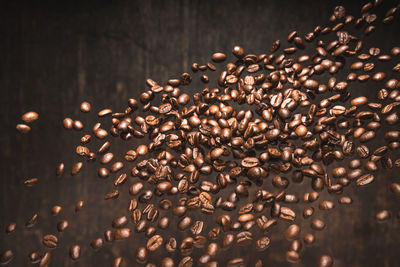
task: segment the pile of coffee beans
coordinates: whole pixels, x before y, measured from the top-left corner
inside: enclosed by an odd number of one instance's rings
[[[381,7],[382,0],[375,0],[362,6],[359,18],[348,14],[344,6],[338,6],[334,9],[327,26],[317,26],[307,34],[292,31],[285,42],[277,39],[265,54],[248,54],[243,47],[235,46],[230,56],[220,52],[212,54],[210,63],[192,63],[191,73],[184,73],[163,85],[151,79],[146,80],[147,88],[138,99],[130,98],[122,111],[115,112],[108,108],[97,112],[100,121],[89,130],[81,121],[66,117],[61,124],[66,130],[85,131],[74,151],[82,158],[65,174],[65,165],[61,162],[56,169],[56,176],[78,175],[84,166],[96,161],[102,165],[95,171],[100,179],[114,177],[110,191],[104,196],[105,200],[118,198],[120,194],[129,194],[131,198],[124,215],[117,216],[112,221],[109,228],[85,245],[99,251],[105,244],[128,239],[135,235],[144,235],[147,239],[145,246],[138,246],[133,256],[138,264],[149,266],[268,266],[262,253],[275,243],[271,236],[279,224],[288,225],[281,235],[290,242],[287,251],[282,252],[282,259],[292,263],[301,261],[303,251],[317,240],[314,233],[326,229],[330,224],[319,216],[342,205],[352,205],[352,197],[344,193],[351,184],[360,187],[373,186],[377,171],[400,167],[398,153],[400,146],[400,82],[393,76],[400,72],[400,63],[392,63],[400,54],[400,47],[394,47],[388,52],[376,47],[364,47],[363,38],[399,19],[400,5],[387,10],[385,17],[379,19],[374,10]],[[112,138],[122,140],[141,139],[141,144],[118,156],[110,151]],[[375,98],[354,94],[351,89],[353,84],[373,80],[378,84]],[[223,260],[217,255],[236,246],[250,248],[256,260],[249,264],[241,254]],[[51,263],[51,249],[44,254],[33,252],[28,255],[31,262],[43,267]],[[60,237],[55,234],[44,234],[42,241],[43,246],[52,249],[57,248]],[[206,86],[193,95],[186,94],[184,88],[192,83],[196,78]],[[325,267],[334,265],[334,257],[323,253],[316,264]],[[72,245],[69,250],[70,259],[77,261],[83,254],[80,245]],[[392,211],[384,209],[376,212],[376,220],[384,221],[392,218]],[[0,263],[11,262],[15,254],[10,249],[1,253]],[[303,195],[297,195],[295,186],[303,183],[309,184],[309,191]],[[28,124],[38,118],[38,113],[28,112],[21,118]],[[381,64],[393,64],[393,73],[375,71]],[[56,225],[59,232],[67,231],[71,222],[63,220]],[[35,213],[25,224],[26,229],[34,227],[39,217]],[[400,182],[394,182],[389,186],[392,193],[400,195]],[[152,257],[153,252],[163,250],[171,255],[163,258]],[[117,257],[110,263],[113,267],[122,266],[125,258]],[[90,113],[91,103],[83,102],[80,106],[81,112]],[[17,128],[21,133],[29,132],[30,126],[18,123]],[[312,232],[302,230],[300,225],[307,220]],[[56,216],[63,208],[55,205],[50,212]],[[32,186],[39,179],[30,177],[24,184]],[[173,234],[178,231],[185,234],[183,240],[177,240]],[[9,223],[6,232],[16,231],[16,223]],[[79,201],[74,209],[78,213],[84,206],[84,201]],[[380,138],[380,147],[371,146],[370,141]],[[203,251],[200,257],[191,257],[193,250]],[[322,191],[329,192],[330,199],[321,199]],[[300,202],[308,206],[301,211],[297,210]],[[182,257],[178,260],[173,255],[177,250]],[[205,217],[212,219],[213,224],[205,223]]]

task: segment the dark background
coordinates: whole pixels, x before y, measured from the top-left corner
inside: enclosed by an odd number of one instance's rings
[[[0,144],[1,171],[0,214],[0,229],[4,229],[8,222],[16,221],[19,229],[10,234],[0,233],[0,250],[12,249],[16,255],[10,266],[30,265],[27,255],[33,250],[46,251],[41,244],[41,236],[52,232],[60,237],[60,246],[52,252],[52,266],[110,266],[113,257],[122,256],[126,266],[135,266],[134,253],[138,245],[145,245],[143,234],[137,234],[125,241],[106,245],[97,253],[89,247],[90,241],[111,227],[111,220],[116,216],[127,215],[128,187],[135,179],[131,178],[120,189],[120,199],[104,201],[104,195],[113,190],[112,177],[102,180],[97,177],[95,167],[85,164],[80,174],[73,177],[69,175],[72,164],[80,159],[73,151],[84,132],[67,131],[62,128],[62,121],[65,116],[81,120],[88,131],[98,120],[96,113],[107,106],[114,111],[124,111],[128,97],[137,97],[146,88],[145,79],[149,77],[164,85],[170,77],[178,77],[183,72],[190,72],[191,62],[207,63],[214,51],[226,52],[232,60],[230,52],[234,45],[241,45],[250,53],[267,53],[273,41],[280,38],[285,48],[287,34],[295,29],[302,35],[313,30],[316,25],[329,25],[328,19],[334,7],[341,3],[357,18],[360,14],[361,1],[198,1],[56,1],[2,1],[0,5],[0,115],[1,121]],[[399,181],[399,169],[376,172],[376,182],[364,188],[357,188],[353,185],[346,189],[344,194],[353,196],[354,203],[351,207],[338,205],[330,212],[317,212],[313,217],[323,218],[328,225],[324,231],[315,233],[317,241],[312,247],[303,249],[301,262],[293,266],[314,266],[321,252],[335,257],[335,266],[400,266],[398,255],[400,242],[399,219],[394,216],[387,222],[377,223],[374,218],[376,211],[385,208],[397,214],[399,200],[389,190],[390,181]],[[272,246],[264,252],[255,252],[253,247],[232,249],[222,253],[219,258],[223,264],[230,258],[242,255],[249,264],[260,257],[266,266],[292,266],[285,261],[284,253],[289,243],[279,234],[289,225],[283,221],[273,232],[266,234],[272,238]],[[371,46],[379,46],[387,54],[393,45],[400,45],[399,16],[394,24],[385,26],[378,22],[377,31],[365,39],[364,52]],[[31,109],[37,111],[41,117],[31,125],[32,131],[25,135],[18,134],[14,126],[21,121],[20,116]],[[376,102],[376,91],[384,85],[352,83],[352,95],[365,95]],[[120,140],[113,140],[113,152],[123,153],[144,141],[136,140],[125,143]],[[68,258],[68,248],[75,243],[82,245],[82,258],[75,263]],[[39,221],[33,229],[27,230],[22,226],[35,212],[39,212]],[[301,195],[310,189],[307,181],[300,185],[290,186],[288,191]],[[56,222],[65,218],[70,221],[70,228],[63,234],[57,233]],[[55,167],[60,161],[66,164],[66,172],[62,178],[55,177]],[[92,105],[92,113],[84,114],[78,110],[81,101],[89,101]],[[385,0],[383,6],[376,10],[379,22],[393,2]],[[161,248],[157,253],[150,253],[150,261],[155,263],[166,255]],[[33,188],[23,186],[24,179],[38,177],[39,181]],[[301,237],[309,230],[309,220],[298,218],[297,223],[303,226]],[[50,216],[50,208],[57,204],[64,208],[57,217]],[[74,214],[74,205],[79,200],[86,201],[82,212]],[[380,67],[395,76],[390,70],[398,58]],[[200,82],[190,88],[182,89],[192,93],[199,89]],[[184,234],[171,232],[163,231],[166,236],[176,235],[181,239]],[[336,197],[323,193],[321,197],[336,201]],[[195,249],[195,258],[204,253],[199,249]],[[180,256],[177,252],[173,257],[177,263]],[[212,229],[209,223],[203,233]],[[93,147],[98,147],[101,142],[93,143]],[[312,205],[318,210],[318,201]],[[375,145],[382,143],[379,137]]]

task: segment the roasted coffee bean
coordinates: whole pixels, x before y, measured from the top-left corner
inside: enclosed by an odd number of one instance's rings
[[[315,236],[312,234],[310,233],[308,233],[304,235],[303,239],[305,243],[309,245],[310,244],[314,243],[315,241]]]
[[[318,267],[329,267],[333,266],[334,262],[333,258],[331,256],[327,255],[321,255],[319,258],[318,263]]]
[[[123,262],[123,258],[121,257],[118,257],[114,258],[114,259],[112,263],[112,267],[120,267],[122,262]]]
[[[86,113],[89,112],[90,112],[91,108],[91,106],[89,102],[84,101],[84,103],[83,101],[80,105],[80,109],[81,111]]]
[[[14,254],[12,250],[5,250],[0,253],[0,263],[5,265],[6,264],[10,263],[14,257]]]
[[[351,204],[353,201],[351,197],[343,196],[344,197],[340,197],[338,200],[338,203],[341,204]]]
[[[32,264],[38,263],[41,259],[41,256],[39,252],[34,251],[34,252],[29,253],[28,256],[29,259]]]
[[[117,229],[115,233],[115,240],[121,240],[129,238],[131,235],[131,229],[127,228],[119,228],[121,229]],[[107,237],[106,240],[107,242]]]
[[[78,260],[80,258],[81,254],[81,247],[78,245],[74,245],[70,247],[69,254],[71,259],[74,260]]]
[[[325,200],[321,202],[320,201],[319,208],[321,210],[329,210],[333,209],[335,205],[334,204],[334,203],[330,201]]]
[[[148,256],[148,252],[146,248],[147,247],[138,247],[136,250],[136,260],[139,264],[143,264],[143,263],[147,262]]]
[[[264,236],[260,238],[256,241],[256,249],[259,251],[263,251],[267,249],[269,247],[270,243],[270,239],[268,237]]]
[[[284,234],[286,238],[286,239],[291,240],[296,238],[299,234],[301,230],[299,226],[295,224],[291,224],[285,231]]]
[[[31,131],[31,127],[25,124],[17,124],[16,126],[16,130],[23,134],[25,134]]]
[[[21,119],[26,123],[30,123],[38,119],[39,117],[38,113],[34,111],[29,111],[31,112],[28,112],[22,115]]]
[[[128,220],[126,216],[120,216],[116,218],[112,221],[112,227],[116,228],[120,228],[126,225],[127,225],[128,221]]]
[[[304,218],[308,218],[312,216],[314,212],[314,208],[312,207],[307,207],[309,208],[305,208],[303,212],[303,216]]]
[[[286,260],[291,263],[295,263],[300,261],[300,256],[298,252],[294,251],[287,251],[286,254]]]
[[[239,245],[243,246],[247,246],[251,244],[253,239],[252,234],[253,233],[246,231],[245,231],[238,233],[236,236],[236,243]]]
[[[51,254],[50,252],[46,252],[42,258],[41,259],[39,265],[39,267],[45,267],[49,266],[51,259]]]
[[[26,221],[25,226],[27,228],[32,228],[36,223],[38,219],[38,215],[36,212],[31,218]]]
[[[187,256],[183,258],[182,258],[178,265],[178,267],[189,267],[193,266],[193,262],[194,262],[192,257],[188,256]]]
[[[212,55],[212,59],[213,61],[218,63],[224,61],[226,59],[226,55],[223,53],[215,53]]]
[[[103,245],[104,243],[102,238],[96,238],[92,240],[90,244],[91,247],[96,250],[100,249]]]
[[[359,186],[362,186],[372,183],[375,179],[374,175],[370,174],[365,174],[361,176],[356,180],[356,184]]]
[[[66,220],[62,220],[58,222],[57,225],[57,230],[60,232],[64,232],[69,226],[69,222]]]
[[[12,222],[8,224],[5,231],[7,233],[11,233],[15,231],[17,227],[17,224],[14,222]]]
[[[385,221],[391,218],[391,212],[387,210],[382,210],[378,212],[375,217],[377,221]]]
[[[56,236],[49,234],[50,235],[45,235],[42,240],[43,245],[44,245],[49,248],[56,248],[58,243],[58,238]]]
[[[178,229],[182,231],[188,229],[190,226],[192,222],[192,219],[190,217],[186,216],[182,218],[178,223]]]
[[[315,230],[323,230],[326,226],[326,225],[322,220],[318,219],[313,219],[311,222],[311,228]]]
[[[151,251],[155,251],[156,250],[161,246],[163,242],[163,238],[159,235],[153,235],[148,241],[146,245],[147,249]]]

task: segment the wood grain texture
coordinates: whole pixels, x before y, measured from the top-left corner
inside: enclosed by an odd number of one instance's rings
[[[90,239],[103,236],[103,231],[110,228],[113,217],[128,215],[127,208],[129,199],[128,188],[136,179],[131,178],[120,188],[121,194],[117,200],[104,201],[104,195],[114,189],[111,177],[105,180],[99,179],[95,171],[99,164],[85,164],[80,174],[71,178],[69,174],[72,164],[80,160],[73,152],[83,132],[63,130],[61,122],[65,116],[80,119],[88,130],[98,121],[97,112],[106,107],[116,111],[124,111],[129,97],[137,97],[146,88],[145,79],[149,77],[163,84],[171,77],[177,77],[183,72],[190,72],[191,62],[207,63],[214,50],[229,53],[234,45],[241,45],[250,53],[267,53],[273,41],[280,38],[286,46],[286,36],[294,29],[303,34],[313,30],[317,24],[325,25],[335,5],[342,2],[350,13],[359,15],[360,4],[355,1],[296,1],[292,0],[270,1],[249,0],[245,1],[163,1],[159,0],[141,1],[1,1],[0,6],[0,115],[1,125],[0,140],[1,174],[0,211],[0,250],[11,248],[16,254],[10,266],[28,266],[28,252],[36,250],[45,251],[41,243],[41,235],[57,233],[56,222],[65,218],[70,221],[70,228],[60,236],[60,247],[52,251],[52,266],[110,266],[113,258],[121,255],[124,259],[124,266],[136,266],[134,255],[137,245],[145,245],[146,240],[142,234],[134,234],[129,240],[107,245],[96,253],[89,247]],[[315,266],[319,255],[324,252],[335,257],[335,266],[400,266],[398,251],[400,243],[399,219],[394,216],[390,221],[377,224],[374,219],[375,213],[384,207],[396,214],[399,210],[399,200],[389,190],[389,183],[400,179],[399,169],[377,172],[377,182],[365,188],[348,187],[344,193],[353,197],[354,203],[350,208],[337,205],[333,211],[317,213],[314,217],[323,218],[327,224],[326,230],[317,233],[314,247],[303,249],[301,263],[289,265],[284,259],[284,252],[289,244],[281,234],[288,224],[283,222],[267,235],[272,238],[272,246],[265,252],[256,252],[254,248],[236,248],[221,252],[218,258],[223,263],[234,256],[243,255],[250,267],[259,257],[269,266]],[[398,15],[395,23],[379,30],[365,40],[365,50],[373,46],[378,46],[387,53],[393,45],[400,45]],[[15,127],[23,113],[30,110],[38,111],[40,119],[32,124],[32,131],[26,135],[17,134]],[[377,83],[352,84],[352,93],[376,99]],[[120,154],[140,144],[142,140],[124,142],[112,139],[112,151]],[[69,247],[75,244],[82,245],[82,258],[75,263],[68,258]],[[290,186],[287,191],[301,195],[310,190],[309,181],[305,180],[303,184]],[[34,212],[39,212],[39,222],[32,230],[24,230],[23,224]],[[81,101],[89,101],[92,105],[92,112],[84,115],[78,110]],[[190,213],[197,219],[206,220],[205,235],[213,226],[213,218],[206,218],[201,214]],[[60,178],[55,177],[55,167],[60,161],[66,164],[66,174]],[[8,235],[2,231],[10,220],[18,223],[17,231]],[[39,183],[31,188],[23,187],[23,180],[38,176]],[[157,230],[168,236],[177,235],[178,242],[189,233]],[[51,216],[50,210],[53,205],[60,205],[64,208],[57,217]],[[192,94],[202,86],[198,78],[192,87],[181,89]],[[150,254],[151,261],[167,256],[163,249]],[[74,213],[74,206],[78,200],[86,201],[82,212]],[[299,220],[303,234],[310,231],[309,220]],[[390,70],[398,58],[380,68],[393,74]],[[380,18],[390,6],[389,0],[377,14]],[[336,197],[323,192],[320,198],[333,199],[336,203]],[[196,259],[205,252],[196,248],[193,254]],[[169,256],[177,261],[182,255],[178,252]],[[271,189],[270,177],[264,186]],[[91,143],[91,149],[97,147],[100,143]],[[377,139],[372,148],[381,143]],[[335,163],[331,169],[344,163]],[[303,204],[295,209],[301,212]],[[170,224],[176,224],[177,217]]]

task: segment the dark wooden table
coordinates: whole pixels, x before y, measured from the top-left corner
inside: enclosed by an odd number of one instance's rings
[[[35,250],[46,251],[41,244],[41,235],[52,233],[57,234],[56,223],[65,218],[70,221],[70,228],[60,235],[60,246],[52,252],[52,266],[110,266],[114,257],[123,256],[125,266],[136,266],[134,255],[137,245],[145,245],[143,234],[135,234],[129,240],[106,245],[96,253],[89,246],[90,240],[103,235],[104,230],[111,228],[111,220],[116,216],[127,215],[128,189],[134,178],[120,188],[121,194],[117,200],[104,201],[104,194],[113,190],[112,177],[106,180],[99,179],[95,171],[99,164],[85,164],[81,173],[73,178],[69,174],[72,164],[80,159],[73,151],[83,132],[63,130],[61,122],[65,116],[81,120],[89,130],[98,119],[96,114],[100,109],[108,107],[115,111],[124,111],[129,97],[137,97],[146,88],[145,79],[149,77],[164,85],[170,77],[177,77],[190,68],[192,62],[207,63],[215,50],[229,53],[234,45],[242,45],[248,53],[267,53],[273,41],[280,38],[286,47],[286,35],[294,29],[303,34],[313,30],[316,25],[326,25],[334,6],[342,2],[350,13],[359,16],[360,4],[355,1],[297,1],[293,0],[267,1],[91,1],[1,1],[0,6],[0,114],[1,122],[0,145],[1,178],[0,209],[0,250],[11,248],[16,255],[10,266],[29,266],[28,253]],[[301,263],[291,265],[284,260],[284,253],[289,243],[280,234],[289,223],[282,223],[273,231],[267,234],[272,238],[271,247],[264,252],[256,252],[253,248],[237,248],[222,252],[218,258],[224,264],[227,259],[241,255],[250,263],[261,257],[266,266],[315,266],[319,255],[324,252],[335,257],[335,266],[400,266],[399,252],[400,236],[399,219],[394,215],[388,222],[377,223],[373,217],[379,209],[389,209],[395,214],[399,211],[399,198],[390,193],[389,184],[400,179],[399,168],[376,172],[376,182],[362,189],[352,185],[343,194],[353,196],[354,204],[350,206],[339,206],[329,212],[318,212],[313,216],[325,219],[327,227],[323,232],[316,232],[316,244],[303,250]],[[394,24],[383,27],[380,23],[376,32],[365,39],[364,50],[378,45],[386,54],[393,45],[400,45],[399,15]],[[32,110],[38,111],[40,119],[32,124],[32,131],[24,136],[16,132],[15,127],[23,113]],[[380,85],[372,82],[351,84],[352,95],[365,95],[374,100]],[[122,153],[140,144],[141,140],[122,142],[115,140],[112,147],[114,153]],[[75,243],[82,245],[82,257],[77,263],[69,259],[68,248]],[[303,184],[290,186],[288,191],[301,195],[310,189],[306,180]],[[39,221],[33,229],[24,229],[24,222],[35,213],[39,212]],[[66,164],[66,173],[62,178],[55,177],[55,167],[60,161]],[[82,114],[79,110],[79,103],[86,100],[92,104],[92,113]],[[15,233],[7,234],[2,230],[10,220],[19,223]],[[23,187],[23,180],[38,176],[39,182],[31,188]],[[168,254],[162,250],[150,254],[150,261],[154,262]],[[50,216],[50,208],[57,204],[64,208],[57,217]],[[296,222],[303,227],[302,234],[310,231],[309,220],[300,219]],[[85,200],[85,206],[81,212],[75,214],[74,207],[77,200]],[[392,4],[385,0],[385,5],[376,12],[380,19]],[[168,236],[176,235],[180,239],[189,233],[158,230]],[[390,69],[398,58],[381,68],[399,79]],[[371,146],[375,147],[382,143],[383,128]],[[322,192],[321,197],[335,201],[337,197]],[[205,218],[207,231],[211,229],[213,219]],[[184,90],[193,94],[199,87],[193,86]],[[194,257],[200,256],[204,252],[195,248]],[[182,256],[177,252],[171,256],[177,260]],[[330,169],[345,163],[334,163]],[[264,186],[272,187],[269,179]],[[202,215],[193,215],[200,219]]]

